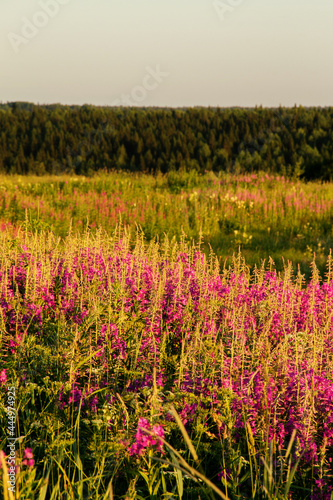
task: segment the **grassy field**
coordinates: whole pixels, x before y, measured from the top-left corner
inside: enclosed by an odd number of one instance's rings
[[[295,273],[299,265],[302,273],[309,278],[309,266],[315,252],[317,265],[323,277],[327,256],[333,245],[333,184],[303,183],[265,174],[242,176],[222,175],[218,177],[211,173],[200,176],[196,172],[184,173],[171,172],[165,176],[132,175],[123,173],[96,176],[92,178],[48,177],[0,177],[0,228],[26,226],[31,230],[50,229],[63,238],[71,228],[73,232],[83,232],[88,226],[92,232],[101,227],[111,234],[121,219],[124,225],[135,230],[137,224],[141,227],[148,241],[158,236],[161,242],[165,235],[180,241],[184,234],[188,240],[202,241],[202,250],[208,255],[211,247],[216,255],[223,261],[229,258],[240,249],[250,267],[260,266],[263,259],[273,258],[278,270],[283,270],[283,259],[292,261]]]
[[[309,184],[266,176],[220,177],[170,173],[167,177],[133,176],[117,173],[91,178],[1,178],[0,286],[1,340],[0,375],[1,462],[0,489],[5,500],[134,499],[327,499],[333,499],[333,304],[332,219],[333,185]],[[17,480],[14,494],[7,486],[13,478]]]

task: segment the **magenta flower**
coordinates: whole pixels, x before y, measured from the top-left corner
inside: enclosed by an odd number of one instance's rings
[[[32,450],[31,448],[26,448],[24,451],[24,459],[22,462],[23,465],[26,465],[30,467],[33,467],[35,462],[34,462]]]
[[[148,420],[140,417],[135,438],[136,440],[129,449],[129,456],[138,455],[143,455],[143,454],[147,448],[157,445],[157,450],[163,453],[163,444],[159,438],[164,438],[164,428],[160,425],[154,425],[152,429],[150,424]],[[151,431],[154,435],[153,436],[145,432],[145,430]]]
[[[2,385],[6,385],[7,381],[7,372],[6,374],[7,370],[5,369],[0,372],[0,384]]]

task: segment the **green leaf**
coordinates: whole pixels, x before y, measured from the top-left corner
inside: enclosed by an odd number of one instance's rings
[[[139,473],[143,478],[148,486],[149,486],[149,479],[147,474],[141,471],[138,471]]]
[[[180,468],[174,468],[175,476],[176,474],[177,487],[180,500],[182,499],[184,490],[183,487],[183,476],[181,470],[178,469]],[[171,454],[172,461],[175,465],[179,465],[179,464],[175,456],[171,450],[169,450],[170,456]]]
[[[159,489],[161,483],[161,479],[159,479],[153,491],[153,495],[156,495]]]
[[[45,500],[46,495],[48,487],[49,482],[48,477],[49,479],[50,469],[51,468],[49,468],[45,479],[44,479],[42,487],[41,487],[39,495],[38,500]]]

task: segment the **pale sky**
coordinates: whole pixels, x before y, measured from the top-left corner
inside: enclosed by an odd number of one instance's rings
[[[333,0],[0,0],[0,64],[0,101],[28,101],[41,104],[50,103],[74,104],[158,106],[280,106],[329,106],[333,106]]]

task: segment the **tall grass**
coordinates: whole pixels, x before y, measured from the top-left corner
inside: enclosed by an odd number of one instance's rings
[[[17,493],[19,499],[168,499],[228,498],[307,499],[332,498],[333,420],[333,377],[332,373],[333,297],[332,257],[328,256],[325,281],[321,280],[314,261],[309,283],[287,263],[280,274],[276,272],[272,260],[251,272],[242,255],[235,253],[230,264],[221,264],[213,252],[205,256],[198,245],[167,239],[147,242],[142,234],[118,226],[111,235],[102,230],[69,235],[62,241],[53,233],[41,230],[32,232],[27,225],[13,237],[8,231],[1,234],[0,310],[1,314],[0,407],[1,429],[7,428],[6,387],[15,384],[17,395]],[[5,496],[6,466],[2,454],[1,487]],[[35,464],[24,463],[24,452],[31,447]],[[3,432],[0,448],[6,450],[6,436]]]
[[[92,232],[102,226],[110,235],[120,220],[132,229],[140,225],[148,241],[158,236],[162,241],[166,234],[170,240],[174,236],[179,242],[184,233],[190,241],[201,238],[203,251],[209,256],[210,246],[223,263],[226,258],[230,264],[234,251],[240,248],[251,268],[260,266],[262,259],[273,258],[278,270],[283,270],[283,259],[292,261],[296,273],[298,266],[306,278],[310,278],[309,267],[315,252],[317,266],[323,277],[326,259],[333,242],[333,184],[308,183],[262,174],[239,176],[205,174],[171,172],[165,176],[136,175],[123,173],[102,174],[91,178],[79,177],[0,177],[0,228],[11,227],[14,232],[19,227],[27,226],[31,230],[51,229],[58,235],[64,237],[70,229],[82,233],[88,226]]]

